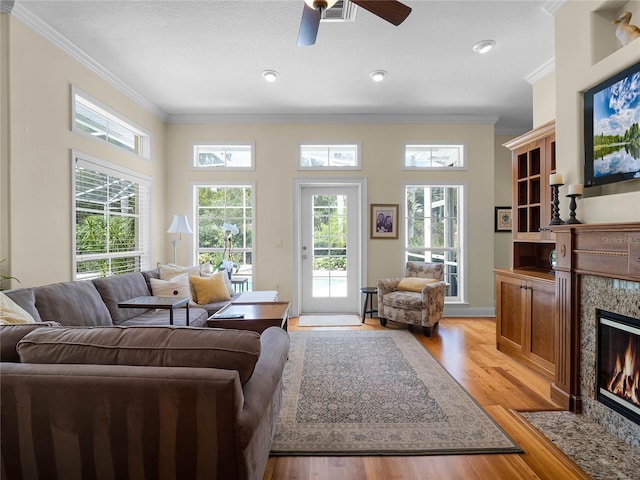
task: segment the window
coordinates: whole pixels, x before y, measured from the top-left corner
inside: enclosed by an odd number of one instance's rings
[[[359,149],[357,144],[334,144],[330,145],[300,145],[299,154],[299,168],[308,169],[357,169],[360,167],[359,154]]]
[[[253,187],[249,185],[199,185],[194,187],[194,193],[196,209],[196,222],[197,240],[196,251],[198,263],[211,262],[214,268],[221,268],[223,260],[232,262],[234,275],[247,277],[251,281],[253,260]],[[235,226],[230,235],[228,230],[224,234],[223,229],[224,224]]]
[[[73,131],[81,133],[106,142],[121,149],[141,156],[150,160],[150,135],[134,125],[123,117],[109,109],[87,95],[74,88],[73,93]]]
[[[150,240],[149,242],[150,218],[149,212],[150,180],[130,172],[123,171],[102,162],[74,155],[74,179],[75,257],[74,279],[90,279],[138,271],[149,268]]]
[[[244,144],[232,144],[234,145],[219,144],[193,145],[193,165],[197,168],[213,168],[236,169],[254,169],[253,146],[252,142]]]
[[[405,154],[404,167],[408,169],[459,169],[464,168],[464,145],[435,145],[405,145]]]
[[[462,258],[464,251],[461,244],[463,220],[463,205],[464,185],[405,185],[405,216],[404,220],[405,236],[405,260],[441,263],[445,264],[445,280],[448,284],[446,292],[446,301],[451,302],[464,301],[462,289],[464,272]]]

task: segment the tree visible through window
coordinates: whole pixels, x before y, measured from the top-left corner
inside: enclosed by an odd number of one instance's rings
[[[147,179],[137,178],[101,165],[96,164],[77,158],[74,177],[75,192],[75,279],[89,279],[136,271],[147,268],[149,247],[148,236],[148,209],[149,183]]]
[[[234,266],[234,273],[250,277],[252,273],[253,255],[253,188],[249,185],[222,186],[218,185],[195,186],[197,228],[197,244],[196,251],[199,264],[210,262],[214,268],[221,268],[223,260],[230,260]],[[229,235],[228,229],[226,236],[223,230],[224,224],[237,226],[238,231]]]
[[[446,297],[450,301],[458,301],[462,300],[461,288],[463,275],[461,258],[462,252],[460,239],[462,220],[462,203],[463,185],[406,185],[405,190],[405,226],[406,232],[405,255],[406,261],[418,261],[440,263],[445,264],[445,280],[448,284]]]

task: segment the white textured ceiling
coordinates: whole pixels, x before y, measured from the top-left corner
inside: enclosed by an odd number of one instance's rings
[[[354,22],[321,23],[316,46],[295,47],[304,0],[210,0],[206,1],[141,0],[119,1],[93,0],[16,0],[14,14],[47,24],[133,90],[172,118],[179,115],[300,116],[332,115],[369,117],[379,115],[408,119],[412,116],[497,118],[496,131],[506,133],[524,132],[532,127],[532,88],[525,78],[553,59],[553,17],[542,8],[551,2],[536,0],[404,1],[414,11],[398,28],[359,8]],[[472,52],[472,44],[487,38],[496,40],[496,48],[484,56]],[[383,83],[372,83],[368,73],[378,69],[387,70],[388,77]],[[276,83],[266,83],[260,73],[267,68],[281,73]]]

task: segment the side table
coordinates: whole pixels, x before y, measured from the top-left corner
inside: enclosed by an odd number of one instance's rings
[[[244,277],[231,277],[231,282],[236,292],[244,292],[246,287],[248,283],[248,278]]]
[[[122,302],[117,303],[119,308],[133,308],[156,309],[168,309],[170,316],[170,325],[173,325],[173,312],[175,308],[185,305],[186,307],[186,326],[189,326],[189,297],[170,297],[148,296],[141,296]]]
[[[365,296],[362,313],[362,323],[364,323],[366,315],[369,314],[372,319],[374,314],[378,314],[378,310],[373,308],[373,296],[377,294],[377,287],[363,287],[359,290],[366,295]],[[368,302],[368,307],[366,306]]]

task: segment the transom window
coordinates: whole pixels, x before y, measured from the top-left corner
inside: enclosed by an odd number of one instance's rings
[[[445,267],[445,280],[448,285],[446,291],[446,302],[459,302],[464,301],[462,288],[464,275],[462,258],[464,251],[462,247],[463,205],[464,185],[443,185],[423,184],[421,185],[405,185],[405,216],[404,220],[405,238],[405,260],[438,263],[443,263]]]
[[[360,168],[359,149],[357,144],[305,144],[299,146],[299,168],[306,169],[356,169]]]
[[[75,234],[74,279],[90,279],[138,271],[149,268],[150,248],[149,234],[150,228],[149,202],[150,194],[150,179],[117,169],[105,163],[75,156],[74,172],[75,204],[74,202]]]
[[[196,211],[196,225],[197,243],[196,248],[197,260],[199,264],[210,262],[215,269],[224,269],[223,261],[233,263],[233,275],[248,278],[251,283],[253,259],[253,185],[219,185],[211,184],[194,186],[194,192]]]
[[[73,93],[73,130],[99,140],[104,141],[121,149],[141,156],[150,159],[150,135],[123,117],[94,99],[74,88]]]
[[[408,169],[459,169],[464,167],[464,145],[457,145],[412,144],[410,145],[405,145],[404,167]]]
[[[239,144],[219,144],[211,143],[205,144],[194,145],[193,150],[193,165],[197,168],[213,168],[236,169],[254,169],[253,143]]]

